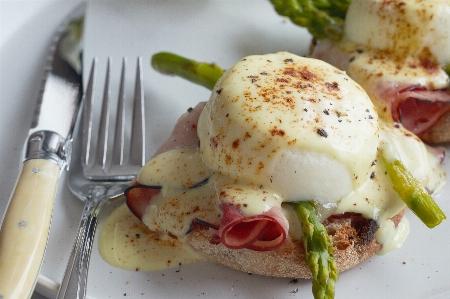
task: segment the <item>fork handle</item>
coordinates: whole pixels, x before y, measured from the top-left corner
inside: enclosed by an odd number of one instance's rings
[[[79,227],[76,240],[72,249],[68,264],[56,299],[71,298],[81,299],[86,298],[87,281],[90,258],[100,209],[100,204],[88,199],[85,205]]]
[[[56,162],[44,159],[32,159],[25,161],[22,165],[17,182],[8,205],[0,232],[0,298],[7,299],[20,298],[30,298],[35,286],[47,244],[60,169]]]

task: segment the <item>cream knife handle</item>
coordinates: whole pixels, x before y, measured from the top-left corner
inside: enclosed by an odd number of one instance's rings
[[[35,286],[43,258],[48,238],[58,179],[60,172],[58,164],[51,160],[41,159],[30,159],[23,163],[18,179],[10,200],[0,231],[0,299],[19,299],[30,298]]]

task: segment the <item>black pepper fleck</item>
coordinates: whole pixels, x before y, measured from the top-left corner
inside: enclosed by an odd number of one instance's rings
[[[321,136],[325,138],[327,138],[328,134],[327,133],[324,129],[318,129],[316,132]]]
[[[325,84],[328,89],[330,89],[339,90],[339,86],[337,82],[331,82],[333,83],[327,82]]]

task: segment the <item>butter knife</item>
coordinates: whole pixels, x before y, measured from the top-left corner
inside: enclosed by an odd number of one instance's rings
[[[19,175],[9,201],[0,230],[0,299],[16,299],[31,298],[43,259],[47,243],[55,198],[59,178],[63,170],[70,164],[72,132],[79,109],[82,95],[81,58],[76,57],[82,53],[76,50],[81,48],[82,27],[86,4],[83,3],[75,8],[58,28],[52,40],[49,53],[46,59],[44,76],[32,123],[25,146],[25,157],[20,169]]]

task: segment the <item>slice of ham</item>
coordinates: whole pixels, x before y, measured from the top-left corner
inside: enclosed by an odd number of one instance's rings
[[[348,72],[351,55],[349,52],[342,50],[337,46],[336,42],[326,39],[319,40],[321,41],[314,40],[312,46],[312,51],[310,57],[328,62],[330,64],[341,70]]]
[[[411,86],[409,87],[395,92],[391,107],[394,121],[401,122],[404,127],[418,136],[422,135],[432,128],[439,120],[444,115],[450,111],[450,92],[448,89],[434,90],[428,90],[419,86]]]
[[[156,186],[157,187],[145,186],[135,182],[132,186],[128,187],[124,192],[125,197],[127,198],[126,203],[131,212],[138,218],[142,219],[143,216],[147,207],[154,196],[160,193],[162,187]]]
[[[206,102],[200,102],[195,108],[191,108],[179,118],[170,136],[160,147],[154,154],[153,157],[159,154],[174,148],[186,147],[190,147],[197,148],[199,145],[199,141],[197,133],[197,125],[200,114],[205,106]]]
[[[241,249],[245,248],[257,251],[265,251],[277,249],[284,244],[289,228],[289,224],[280,207],[274,206],[268,211],[260,215],[244,216],[240,208],[235,205],[227,203],[224,203],[219,206],[223,212],[223,218],[218,233],[222,244],[231,249]]]

